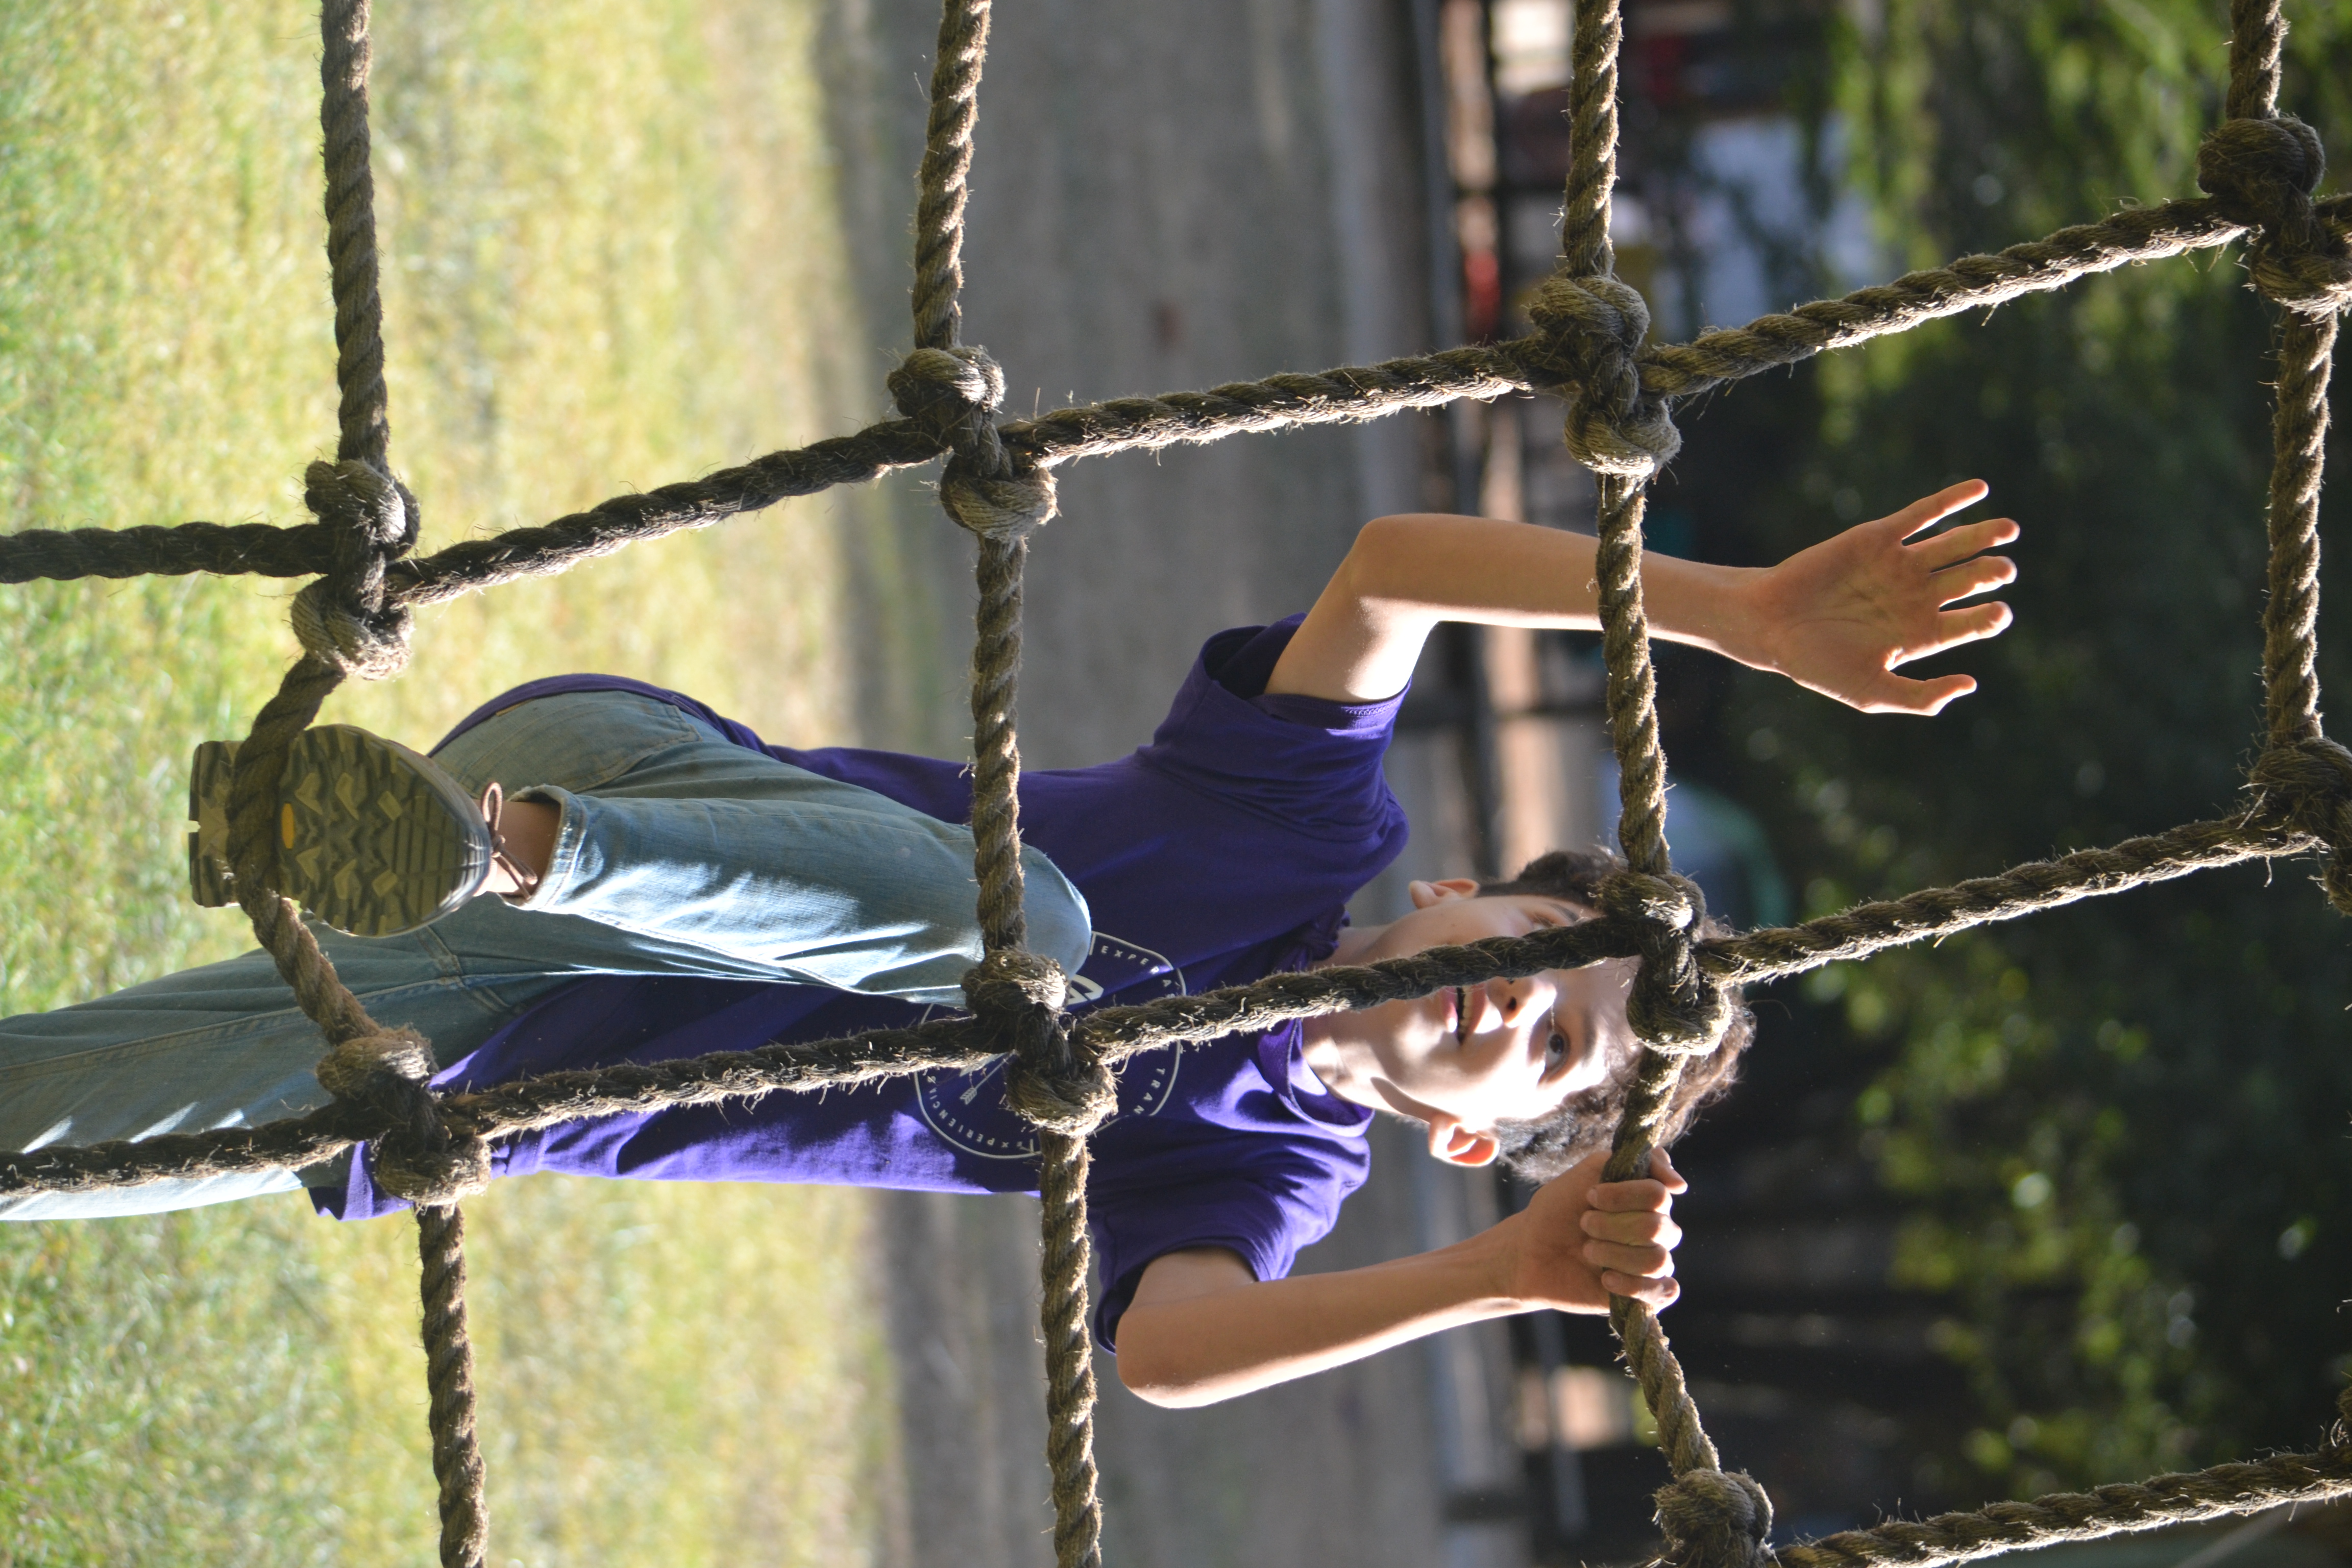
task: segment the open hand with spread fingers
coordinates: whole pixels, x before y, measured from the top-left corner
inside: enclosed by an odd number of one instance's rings
[[[1963,602],[2014,581],[2017,568],[2006,556],[1986,553],[2019,538],[2019,525],[2006,518],[1965,523],[1915,540],[1925,530],[1985,498],[1989,486],[1968,479],[1915,502],[1889,517],[1857,525],[1748,578],[1742,587],[1748,603],[1748,637],[1726,639],[1725,651],[1750,665],[1781,673],[1808,688],[1865,712],[1933,714],[1977,687],[1975,678],[1959,672],[1920,680],[1893,673],[1906,663],[2000,634],[2012,621],[2009,606],[1997,601]]]

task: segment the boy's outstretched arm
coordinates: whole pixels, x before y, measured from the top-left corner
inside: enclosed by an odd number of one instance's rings
[[[1777,673],[1864,711],[1932,713],[1976,686],[1964,673],[1916,681],[1892,673],[1898,665],[2001,632],[2011,621],[2008,607],[1996,602],[1946,607],[2014,580],[2012,563],[1983,552],[2014,541],[2019,528],[2007,518],[1961,525],[1910,544],[1911,536],[1986,496],[1989,488],[1972,479],[1921,500],[1890,517],[1853,527],[1770,568],[1727,568],[1645,553],[1642,583],[1652,632]],[[1569,531],[1477,518],[1405,513],[1368,523],[1276,667],[1267,689],[1354,701],[1378,700],[1403,689],[1429,632],[1448,619],[1499,626],[1596,629],[1595,539]]]
[[[1528,1208],[1477,1236],[1445,1248],[1365,1268],[1258,1282],[1237,1254],[1223,1247],[1199,1248],[1163,1256],[1148,1266],[1118,1328],[1118,1369],[1127,1387],[1152,1404],[1176,1408],[1210,1404],[1350,1362],[1448,1328],[1537,1309],[1602,1313],[1612,1291],[1663,1308],[1677,1297],[1671,1253],[1682,1236],[1670,1215],[1672,1197],[1685,1186],[1662,1150],[1653,1154],[1653,1178],[1616,1184],[1597,1183],[1606,1155],[1598,1155],[1538,1189]]]

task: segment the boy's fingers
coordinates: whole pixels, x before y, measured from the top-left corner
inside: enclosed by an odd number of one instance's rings
[[[1929,582],[1937,595],[1937,605],[1947,605],[2015,581],[2018,570],[2007,556],[1979,556],[1933,574]]]
[[[1687,1190],[1687,1183],[1675,1168],[1667,1151],[1662,1148],[1654,1148],[1651,1152],[1651,1169],[1653,1176],[1662,1182],[1670,1193],[1678,1194]]]
[[[1885,520],[1886,525],[1900,538],[1907,538],[1948,516],[1983,499],[1990,489],[1982,480],[1971,479],[1960,482],[1915,502]]]
[[[1916,558],[1932,570],[1948,566],[1990,549],[2009,544],[2020,537],[2021,530],[2013,520],[2003,518],[1964,524],[1921,541],[1908,548]]]
[[[1612,1295],[1640,1301],[1654,1310],[1662,1310],[1678,1299],[1680,1289],[1678,1282],[1672,1279],[1639,1279],[1604,1270],[1601,1276],[1601,1287]]]
[[[1995,601],[1938,613],[1937,619],[1937,640],[1934,647],[1912,657],[1920,657],[2000,635],[2011,626],[2014,615],[2005,603]]]
[[[1671,1189],[1662,1182],[1647,1178],[1617,1183],[1600,1184],[1591,1189],[1589,1200],[1591,1209],[1607,1212],[1663,1211],[1668,1207],[1674,1192],[1684,1190],[1678,1176],[1675,1186]]]
[[[1656,1246],[1641,1246],[1590,1240],[1582,1248],[1585,1262],[1597,1270],[1614,1271],[1630,1276],[1649,1279],[1670,1278],[1675,1271],[1672,1249]]]
[[[1588,1210],[1580,1222],[1586,1235],[1597,1240],[1631,1245],[1656,1245],[1671,1249],[1678,1245],[1684,1234],[1672,1219],[1662,1214],[1646,1213],[1608,1214]]]
[[[1866,706],[1863,704],[1864,712],[1933,716],[1952,701],[1975,690],[1977,683],[1971,675],[1955,674],[1925,680],[1889,676]],[[1915,657],[1939,650],[1928,649]]]

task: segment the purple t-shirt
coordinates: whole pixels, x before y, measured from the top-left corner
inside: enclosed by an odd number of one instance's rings
[[[1094,916],[1094,949],[1071,986],[1075,1009],[1195,993],[1310,964],[1333,952],[1347,900],[1402,850],[1407,827],[1381,769],[1400,699],[1359,705],[1263,692],[1297,621],[1224,632],[1208,641],[1150,745],[1094,768],[1028,772],[1022,780],[1023,831],[1081,889]],[[1147,1263],[1184,1247],[1230,1247],[1262,1280],[1285,1277],[1300,1249],[1328,1232],[1342,1200],[1366,1177],[1368,1111],[1327,1092],[1303,1065],[1298,1025],[1130,1058],[1120,1072],[1120,1112],[1096,1134],[1088,1201],[1104,1289],[1097,1331],[1106,1344]],[[931,1071],[859,1089],[604,1117],[520,1133],[493,1150],[496,1174],[547,1171],[641,1179],[784,1181],[977,1193],[1036,1191],[1034,1133],[1003,1105],[1000,1065],[971,1073]],[[682,1058],[915,1023],[934,1010],[812,985],[655,976],[593,976],[568,984],[437,1075],[436,1084],[469,1089],[565,1068]],[[962,764],[871,750],[779,748],[688,698],[619,678],[576,675],[535,682],[501,695],[459,725],[457,733],[513,703],[567,691],[618,689],[674,704],[740,744],[956,823],[970,819],[970,775]],[[365,1159],[354,1159],[347,1191],[318,1194],[321,1211],[358,1219],[405,1205],[375,1188]]]

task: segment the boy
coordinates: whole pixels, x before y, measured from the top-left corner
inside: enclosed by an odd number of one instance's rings
[[[353,731],[314,731],[299,744],[282,790],[280,875],[290,896],[359,930],[392,931],[445,907],[455,911],[404,934],[321,937],[344,980],[382,1024],[412,1024],[435,1042],[441,1085],[478,1086],[562,1068],[661,1059],[904,1023],[960,1001],[961,972],[980,955],[971,903],[969,784],[959,764],[880,752],[775,749],[688,698],[614,678],[572,676],[517,688],[460,724],[429,763]],[[1140,1056],[1121,1072],[1120,1113],[1097,1133],[1090,1199],[1103,1286],[1096,1326],[1136,1393],[1163,1405],[1205,1404],[1340,1363],[1448,1326],[1540,1306],[1598,1312],[1611,1292],[1670,1303],[1675,1173],[1661,1154],[1649,1179],[1598,1185],[1599,1154],[1636,1050],[1622,1016],[1628,966],[1605,963]],[[1151,744],[1117,763],[1027,774],[1023,790],[1032,944],[1071,973],[1073,1005],[1134,1001],[1585,919],[1605,856],[1548,855],[1509,884],[1414,883],[1412,912],[1381,928],[1346,929],[1344,903],[1402,848],[1406,825],[1380,773],[1391,723],[1423,640],[1441,620],[1581,628],[1595,625],[1591,538],[1487,520],[1412,515],[1371,522],[1304,619],[1211,638]],[[1985,494],[1970,481],[1759,571],[1649,558],[1643,582],[1654,631],[1789,677],[1864,710],[1932,713],[1975,684],[1963,674],[1908,681],[1893,667],[2004,629],[2004,605],[1946,606],[2011,580],[2006,519],[1905,541]],[[268,1120],[319,1104],[316,1037],[257,953],[55,1013],[0,1021],[0,1146],[26,1148]],[[958,1191],[1034,1191],[1031,1134],[1002,1104],[993,1069],[905,1077],[856,1091],[675,1109],[539,1129],[501,1143],[493,1168],[645,1178],[822,1181]],[[1471,1166],[1506,1157],[1546,1184],[1526,1212],[1459,1246],[1364,1270],[1289,1279],[1290,1264],[1365,1175],[1365,1126],[1382,1109],[1421,1123],[1435,1158]],[[304,1185],[321,1212],[357,1219],[401,1205],[374,1187],[364,1153],[328,1168],[0,1201],[6,1218],[146,1212]],[[1745,1023],[1687,1078],[1678,1121],[1730,1073]],[[419,879],[418,824],[438,825],[439,878]],[[380,798],[399,806],[400,832],[355,833]]]

